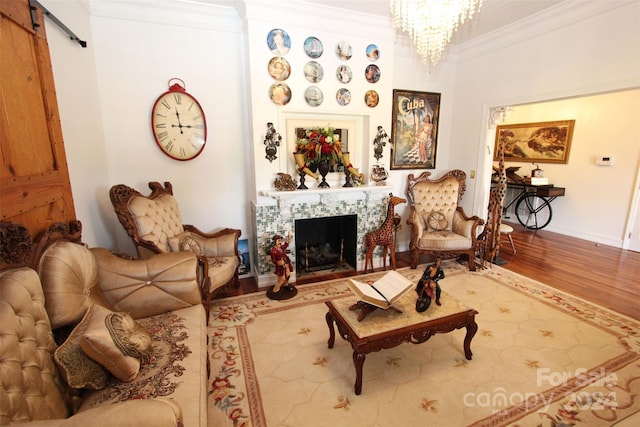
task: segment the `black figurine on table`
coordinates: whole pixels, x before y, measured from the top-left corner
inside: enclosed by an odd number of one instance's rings
[[[441,305],[440,299],[441,293],[441,289],[438,283],[439,280],[444,278],[445,276],[444,272],[441,266],[441,260],[437,258],[434,264],[427,266],[422,276],[416,286],[415,290],[418,295],[416,303],[416,312],[425,312],[429,307],[434,296],[437,305]]]

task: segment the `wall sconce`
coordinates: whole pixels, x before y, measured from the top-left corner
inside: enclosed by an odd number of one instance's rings
[[[281,136],[274,127],[273,123],[269,122],[267,125],[267,130],[264,141],[266,157],[264,157],[271,162],[277,158],[277,148],[280,144],[282,138]]]
[[[389,138],[387,133],[381,126],[377,126],[377,133],[375,137],[373,142],[374,148],[374,156],[378,162],[383,156],[383,148],[387,143]]]

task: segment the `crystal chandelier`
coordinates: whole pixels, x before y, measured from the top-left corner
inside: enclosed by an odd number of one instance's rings
[[[438,63],[445,48],[449,43],[453,34],[457,29],[459,25],[464,23],[466,19],[471,19],[482,5],[482,0],[390,0],[390,5],[394,27],[407,33],[413,40],[414,44],[423,63],[434,65]]]

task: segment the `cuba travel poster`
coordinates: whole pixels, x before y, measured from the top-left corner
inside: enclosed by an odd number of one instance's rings
[[[440,93],[421,92],[402,90],[393,90],[393,99],[392,128],[391,142],[392,148],[391,169],[435,169],[436,163],[437,142],[440,99]]]

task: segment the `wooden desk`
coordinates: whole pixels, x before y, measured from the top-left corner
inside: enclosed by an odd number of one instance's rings
[[[519,222],[527,229],[539,230],[545,227],[551,222],[552,214],[551,203],[558,197],[565,196],[565,188],[551,185],[535,185],[524,183],[507,182],[507,190],[514,190],[515,194],[507,195],[503,208],[503,215],[507,213],[511,207],[515,204],[513,211]],[[499,184],[492,182],[492,188]]]
[[[519,189],[528,193],[534,193],[538,196],[545,197],[559,197],[565,195],[565,187],[557,187],[551,184],[545,185],[535,185],[523,183],[507,183],[507,188],[514,189]],[[492,186],[496,186],[496,183],[492,183]]]
[[[415,309],[416,294],[410,290],[395,304],[403,313],[388,310],[377,310],[369,315],[360,323],[357,318],[358,313],[348,308],[356,302],[355,298],[343,298],[325,302],[329,309],[325,317],[329,328],[328,348],[333,348],[335,341],[335,324],[341,337],[349,342],[353,349],[353,360],[356,372],[356,378],[354,387],[356,395],[360,395],[362,390],[363,365],[367,353],[395,347],[405,342],[421,344],[437,333],[446,333],[465,327],[467,331],[463,346],[466,359],[471,361],[472,355],[470,344],[478,328],[475,320],[476,310],[467,307],[443,291],[441,297],[442,307],[432,304],[426,312],[417,313]]]

